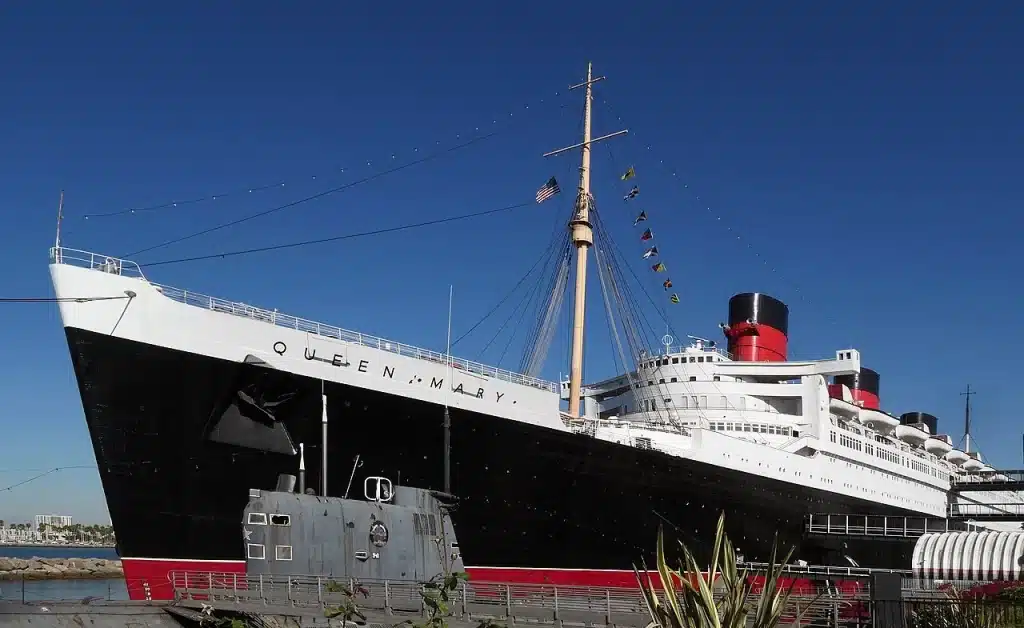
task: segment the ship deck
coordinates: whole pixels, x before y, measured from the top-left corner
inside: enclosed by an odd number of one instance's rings
[[[557,393],[559,388],[557,383],[520,373],[359,332],[251,305],[243,302],[233,301],[150,281],[135,262],[86,251],[61,247],[50,249],[51,263],[61,264],[124,276],[137,278],[156,288],[167,298],[186,305],[308,333],[399,355],[440,364],[449,364],[452,368],[487,377]]]

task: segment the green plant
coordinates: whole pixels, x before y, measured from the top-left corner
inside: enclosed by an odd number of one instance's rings
[[[343,626],[349,623],[364,624],[367,618],[359,609],[355,602],[356,595],[361,593],[364,597],[368,597],[368,591],[357,583],[354,590],[334,580],[329,580],[324,585],[325,593],[343,593],[343,599],[337,606],[325,608],[324,613],[326,618],[331,619],[341,617]]]
[[[447,628],[447,618],[451,612],[450,603],[460,587],[461,583],[468,580],[468,574],[461,572],[453,572],[440,575],[422,585],[421,595],[427,612],[427,619],[422,622],[412,624],[417,628]]]
[[[665,552],[663,530],[659,527],[656,560],[660,582],[656,584],[649,575],[645,576],[634,566],[634,570],[653,622],[662,628],[742,628],[748,625],[749,614],[753,613],[751,628],[773,628],[779,624],[788,605],[791,588],[782,589],[779,582],[782,571],[792,554],[791,548],[781,560],[777,559],[777,539],[773,546],[762,589],[756,603],[751,602],[752,584],[746,571],[738,570],[734,547],[724,531],[724,512],[718,521],[709,572],[705,575],[688,548],[680,542],[680,547],[683,555],[678,571],[669,567]],[[795,616],[795,623],[799,622],[803,614]]]

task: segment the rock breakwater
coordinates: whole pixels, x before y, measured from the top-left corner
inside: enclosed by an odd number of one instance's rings
[[[90,579],[102,579],[123,577],[123,570],[120,560],[114,560],[87,558],[44,558],[34,557],[29,559],[7,558],[0,557],[0,580],[21,580]]]

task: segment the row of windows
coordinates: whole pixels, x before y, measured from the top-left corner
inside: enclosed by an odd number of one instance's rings
[[[665,366],[670,364],[691,363],[720,362],[725,360],[722,356],[711,354],[713,355],[698,355],[698,356],[663,358],[643,364],[643,368],[653,369],[659,366]]]
[[[247,556],[249,559],[262,560],[266,560],[266,547],[262,544],[253,544],[247,544]],[[274,560],[283,561],[292,561],[292,546],[288,545],[276,545],[274,548]]]
[[[936,467],[927,464],[913,457],[906,457],[881,446],[863,442],[859,439],[840,433],[837,438],[837,432],[833,430],[830,433],[830,441],[834,443],[838,442],[842,446],[874,456],[894,464],[911,468],[919,472],[944,480],[948,481],[949,477],[947,473]],[[885,442],[880,436],[875,436],[879,443]]]
[[[710,422],[710,429],[717,431],[730,431],[767,434],[788,436],[796,434],[790,426],[771,424],[743,423],[742,422]]]

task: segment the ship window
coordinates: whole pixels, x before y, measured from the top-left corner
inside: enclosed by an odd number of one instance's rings
[[[665,384],[666,382],[666,380],[664,379],[659,379],[659,384]]]
[[[726,396],[721,396],[720,399],[720,407],[724,408],[728,408],[728,401]]]
[[[252,559],[265,560],[265,549],[264,545],[260,544],[247,544],[247,558]]]
[[[677,382],[678,380],[678,378],[674,377],[672,377],[670,381],[673,383]]]
[[[697,362],[699,363],[703,363],[705,360],[704,356],[698,356],[697,358]]]
[[[721,381],[720,378],[720,376],[716,375],[714,376],[713,377],[713,381]]]
[[[679,362],[679,358],[672,358],[672,364],[678,364]]]
[[[436,519],[434,515],[430,513],[429,518],[429,533],[432,537],[437,535]]]
[[[690,376],[689,379],[689,381],[695,381],[697,380],[696,376]]]
[[[688,407],[688,399],[686,396],[682,396],[680,401],[681,403],[681,408],[685,408],[684,409]]]
[[[699,401],[699,407],[703,407],[706,408],[708,407],[707,402],[707,396],[701,395]]]
[[[669,364],[669,360],[670,359],[666,358],[661,361],[662,366],[663,365],[667,365]]]
[[[266,513],[249,512],[248,517],[247,523],[250,525],[267,525],[267,518]]]
[[[666,398],[663,400],[666,405],[672,404],[672,399],[670,398]]]
[[[288,545],[275,545],[275,560],[282,561],[292,561],[292,546]]]
[[[691,356],[690,358],[689,356],[689,363],[694,363],[695,361],[695,357]]]
[[[290,515],[275,514],[270,516],[270,524],[278,526],[290,526]]]

